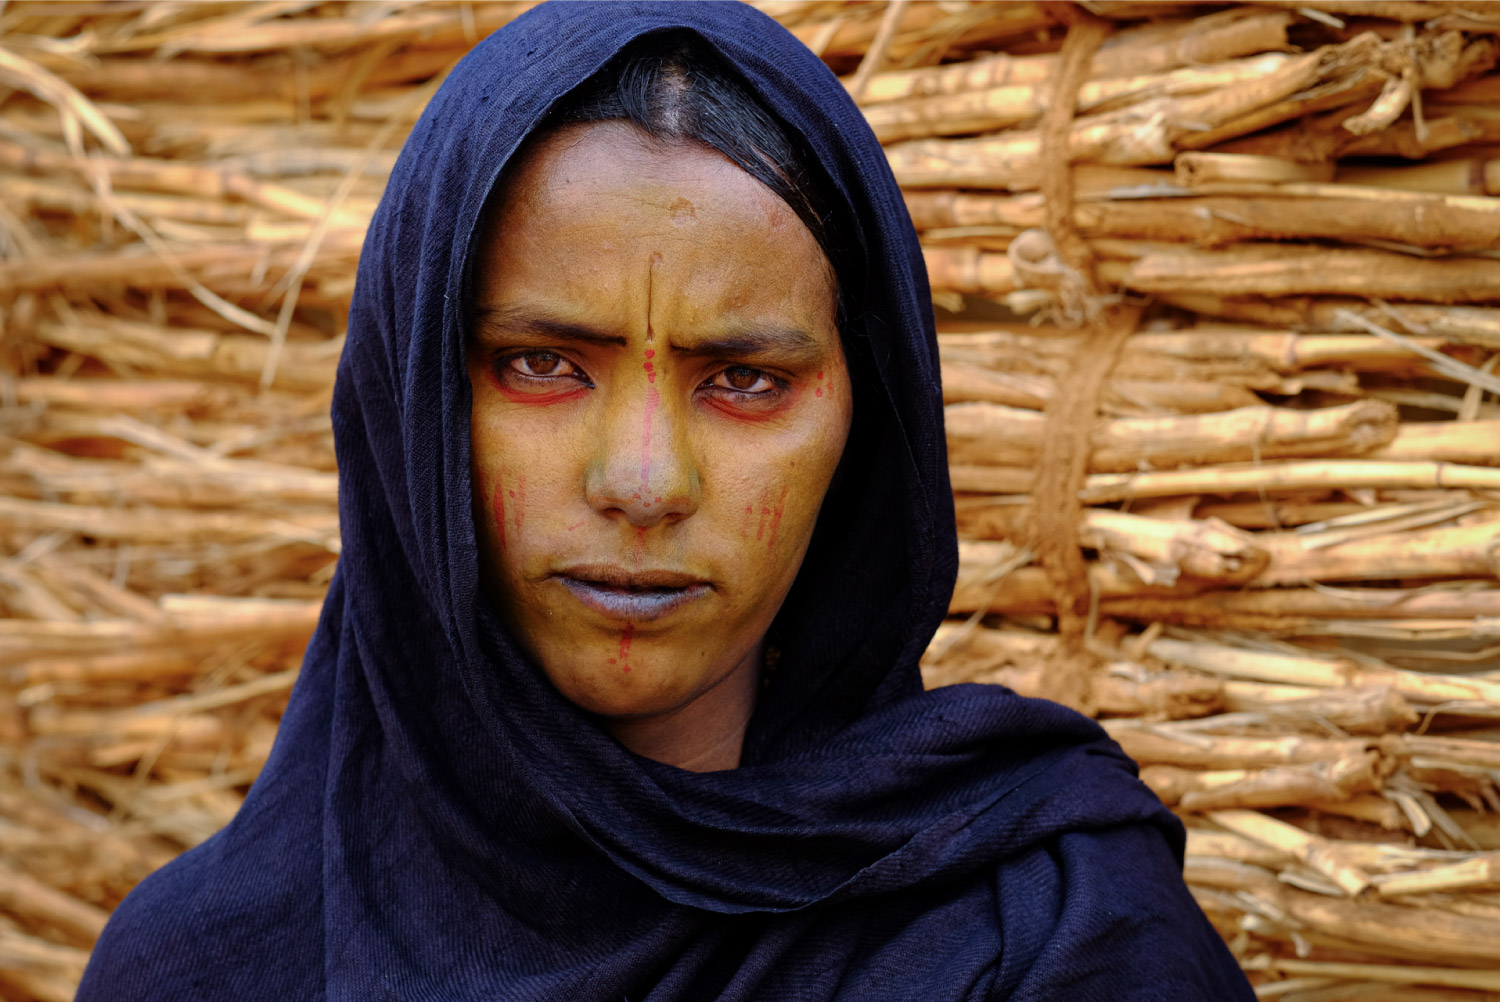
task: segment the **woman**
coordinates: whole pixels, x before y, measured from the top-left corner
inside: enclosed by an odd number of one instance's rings
[[[334,405],[344,548],[338,572],[270,761],[232,825],[139,886],[113,917],[86,975],[80,999],[568,999],[1250,999],[1247,985],[1180,880],[1182,831],[1098,727],[1060,707],[984,686],[922,692],[916,661],[945,611],[957,563],[935,347],[919,248],[879,147],[834,77],[776,23],[739,4],[543,5],[486,41],[452,73],[408,141],[367,238]]]

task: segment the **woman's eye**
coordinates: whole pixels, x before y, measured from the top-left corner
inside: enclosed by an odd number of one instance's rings
[[[777,388],[775,381],[765,373],[756,369],[741,366],[728,368],[715,376],[711,383],[716,387],[731,390],[739,393],[758,394],[771,392]]]
[[[520,375],[534,377],[547,377],[572,376],[577,374],[576,367],[555,352],[527,352],[509,360],[509,367]]]

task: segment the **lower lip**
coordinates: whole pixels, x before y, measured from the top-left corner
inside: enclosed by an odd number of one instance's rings
[[[677,589],[633,591],[567,577],[559,577],[559,581],[585,606],[607,617],[635,623],[652,621],[664,617],[709,593],[712,587],[704,582]]]

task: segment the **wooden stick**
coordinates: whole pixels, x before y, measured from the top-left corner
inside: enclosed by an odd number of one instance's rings
[[[1137,32],[1121,32],[1106,41],[1090,63],[1091,79],[1167,71],[1181,66],[1208,64],[1264,51],[1283,51],[1287,48],[1286,29],[1294,19],[1285,13],[1239,8]],[[1056,55],[1016,56],[1001,54],[942,66],[883,72],[872,78],[862,98],[866,104],[985,90],[1012,85],[1023,85],[1042,90],[1050,84],[1057,63]]]
[[[1076,121],[1070,133],[1070,159],[1120,165],[1145,165],[1171,162],[1177,151],[1176,141],[1192,129],[1233,120],[1253,109],[1270,105],[1310,85],[1317,77],[1321,61],[1317,55],[1273,56],[1275,68],[1231,92],[1147,101],[1124,112],[1094,116]],[[887,157],[900,185],[910,188],[958,187],[1021,190],[1038,186],[1040,165],[1040,133],[1032,131],[1007,133],[993,138],[912,140],[887,146]]]
[[[1038,117],[1043,112],[1043,88],[1031,83],[1005,85],[939,96],[908,99],[879,104],[866,109],[866,118],[881,143],[936,136],[947,136],[990,132]],[[1080,114],[1108,103],[1115,106],[1155,98],[1200,94],[1243,85],[1282,68],[1287,57],[1277,52],[1250,58],[1228,60],[1213,65],[1186,67],[1165,72],[1090,80],[1080,88],[1077,104]]]
[[[1214,771],[1192,771],[1164,765],[1148,765],[1141,770],[1140,778],[1169,805],[1179,806],[1183,811],[1207,811],[1231,808],[1257,808],[1282,807],[1325,801],[1338,801],[1377,789],[1375,752],[1366,752],[1330,761],[1256,769],[1234,769]]]
[[[1214,823],[1248,839],[1280,850],[1328,877],[1349,897],[1356,896],[1371,884],[1372,877],[1363,870],[1345,859],[1338,844],[1259,812],[1232,810],[1211,812],[1207,815]]]
[[[1296,958],[1262,956],[1243,959],[1242,965],[1246,970],[1353,980],[1388,982],[1396,984],[1426,984],[1489,991],[1500,991],[1500,970],[1477,970],[1398,964],[1383,964],[1301,960]]]
[[[1421,247],[1485,249],[1500,231],[1500,215],[1476,206],[1456,204],[1438,195],[1422,196],[1422,200],[1389,198],[1374,200],[1338,191],[1325,196],[1307,196],[1284,190],[1285,184],[1276,189],[1183,197],[1082,202],[1075,207],[1075,222],[1085,237],[1190,242],[1209,249],[1253,240],[1292,240],[1385,241]],[[1041,208],[1033,194],[1003,196],[943,191],[912,191],[906,197],[918,227],[929,231],[924,240],[932,241],[934,230],[956,227],[1012,227],[1021,230],[1040,224]]]
[[[1112,277],[1135,292],[1210,293],[1223,296],[1284,296],[1304,294],[1350,295],[1438,303],[1485,302],[1500,299],[1500,262],[1482,258],[1449,258],[1438,261],[1375,250],[1277,247],[1218,251],[1185,250],[1150,253],[1129,264],[1120,264]]]
[[[1395,438],[1397,410],[1383,401],[1368,401],[1304,412],[1272,407],[1254,407],[1213,414],[1163,418],[1122,418],[1098,423],[1089,460],[1090,471],[1115,471],[1365,452]],[[1036,412],[984,403],[964,403],[944,408],[950,463],[1029,466],[1036,462],[1034,443],[1044,418]]]
[[[1500,858],[1495,854],[1487,854],[1444,866],[1439,866],[1418,872],[1396,874],[1375,878],[1375,885],[1381,897],[1388,897],[1415,894],[1492,890],[1500,885]],[[1500,987],[1500,979],[1496,979],[1496,987]]]
[[[1500,920],[1455,915],[1436,909],[1417,909],[1379,902],[1353,901],[1304,892],[1280,883],[1268,871],[1242,864],[1194,859],[1184,873],[1191,885],[1248,893],[1275,906],[1289,918],[1313,930],[1365,950],[1392,957],[1408,957],[1470,965],[1495,964],[1500,961],[1500,940],[1488,938],[1500,935]]]
[[[1244,737],[1186,732],[1178,733],[1165,726],[1133,720],[1106,721],[1106,730],[1132,758],[1143,764],[1159,764],[1199,769],[1263,768],[1282,765],[1313,764],[1364,754],[1369,743],[1362,739],[1309,738],[1300,736]]]
[[[1500,490],[1500,470],[1441,462],[1350,460],[1333,459],[1216,466],[1191,469],[1124,474],[1092,474],[1080,497],[1093,504],[1126,499],[1210,494],[1227,497],[1239,493],[1316,491],[1334,483],[1345,489],[1440,489]],[[1033,475],[1027,470],[980,467],[956,464],[949,471],[954,491],[1022,494],[1030,492]]]
[[[102,932],[108,916],[104,910],[58,890],[46,883],[0,862],[0,908],[56,928],[80,944],[91,945]]]

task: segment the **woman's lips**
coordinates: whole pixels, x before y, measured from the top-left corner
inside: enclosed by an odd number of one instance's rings
[[[609,618],[636,623],[659,619],[708,594],[713,589],[709,583],[690,575],[665,571],[628,571],[612,566],[587,566],[568,569],[557,574],[558,579],[583,605]]]

